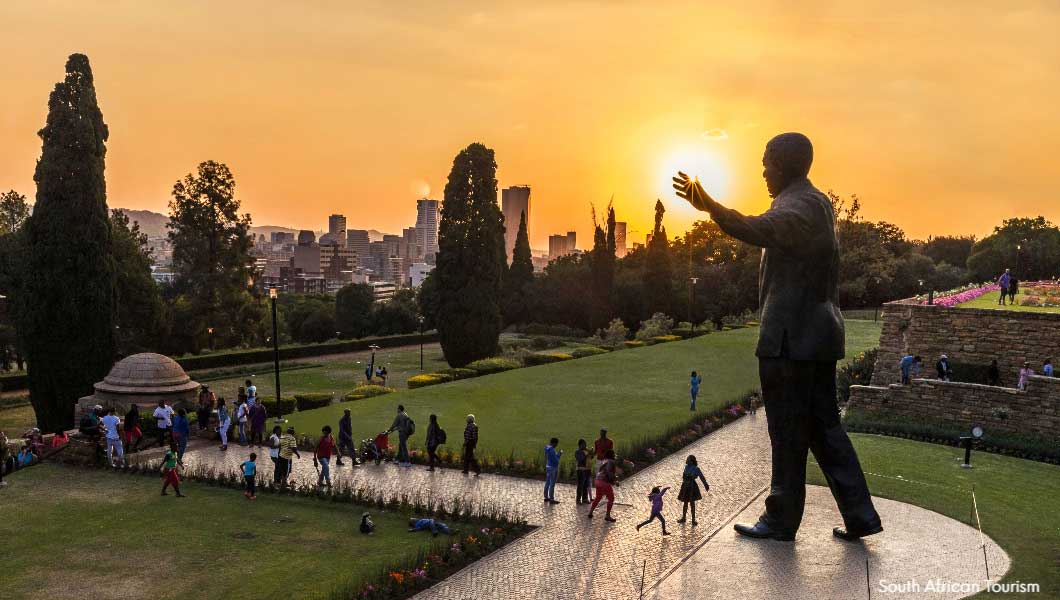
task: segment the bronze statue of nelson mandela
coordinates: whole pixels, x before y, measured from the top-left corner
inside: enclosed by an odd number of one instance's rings
[[[844,324],[837,302],[839,255],[835,213],[829,199],[807,179],[813,156],[811,141],[800,133],[784,133],[768,142],[763,159],[764,177],[773,202],[768,211],[758,216],[746,216],[719,204],[708,195],[699,183],[681,172],[673,179],[676,192],[698,209],[707,212],[724,232],[743,242],[763,248],[760,271],[761,329],[756,352],[772,450],[771,488],[763,513],[755,525],[736,524],[734,529],[744,536],[793,541],[804,512],[807,451],[812,452],[827,480],[845,524],[833,530],[834,535],[850,541],[883,531],[880,519],[874,507],[858,457],[840,421],[836,395],[836,362],[845,356]]]

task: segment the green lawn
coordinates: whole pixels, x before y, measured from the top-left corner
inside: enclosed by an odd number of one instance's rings
[[[869,485],[873,494],[923,507],[975,526],[970,514],[971,502],[970,490],[974,487],[983,530],[1010,554],[1013,564],[1005,580],[1041,584],[1041,594],[1032,597],[1059,598],[1060,592],[1060,513],[1055,509],[1060,492],[1060,466],[981,452],[973,454],[973,470],[960,469],[958,458],[964,458],[962,449],[875,435],[851,434],[864,470],[869,474]],[[827,485],[819,469],[811,465],[808,480],[819,485]],[[1010,597],[1002,594],[989,594],[989,598]],[[1014,598],[1027,595],[1010,595]]]
[[[357,531],[364,508],[355,505],[262,494],[254,503],[246,500],[240,491],[193,484],[185,486],[189,498],[160,497],[160,479],[71,468],[45,463],[8,476],[9,486],[0,490],[0,535],[5,547],[0,597],[7,598],[299,598],[326,594],[344,581],[377,575],[385,566],[398,564],[433,544],[431,536],[408,533],[406,515],[371,510],[377,529],[373,536],[364,536]]]
[[[706,412],[731,401],[758,386],[757,362],[753,354],[758,334],[757,327],[714,333],[694,339],[614,352],[550,365],[531,367],[353,402],[334,405],[289,416],[298,431],[316,435],[325,423],[335,428],[344,408],[352,410],[355,438],[365,438],[389,427],[400,402],[418,424],[412,447],[422,447],[429,414],[436,413],[449,438],[448,449],[460,450],[465,415],[475,413],[480,427],[480,454],[536,460],[552,435],[561,439],[561,447],[572,451],[578,438],[595,439],[600,426],[607,426],[618,447],[642,437],[654,435],[688,419],[688,376],[695,369],[704,377],[697,408]],[[847,321],[848,355],[877,346],[881,326],[870,321]]]
[[[1002,310],[1055,313],[1060,311],[1060,307],[1023,306],[1018,303],[1024,295],[1019,291],[1016,296],[1017,304],[1008,304],[1008,299],[1006,299],[1006,305],[998,305],[999,291],[992,291],[972,300],[958,305],[958,307],[965,308],[995,309]]]
[[[35,413],[31,405],[27,404],[21,406],[0,408],[0,431],[4,431],[9,438],[20,437],[25,430],[35,426],[36,422]]]

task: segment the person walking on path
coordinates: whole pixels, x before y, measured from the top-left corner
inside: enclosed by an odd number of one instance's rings
[[[279,455],[280,447],[280,443],[282,435],[282,429],[278,424],[272,429],[272,434],[269,439],[269,454],[274,466],[274,473],[273,478],[274,484],[279,485],[283,478],[283,470]]]
[[[347,408],[344,411],[344,415],[340,418],[338,426],[339,431],[336,466],[343,466],[342,457],[344,450],[351,459],[352,466],[358,466],[356,447],[353,440],[351,414],[351,410]]]
[[[1030,362],[1025,361],[1022,368],[1018,371],[1018,389],[1022,391],[1026,389],[1026,385],[1029,378],[1034,375],[1034,371],[1030,367]]]
[[[203,384],[198,397],[197,412],[196,410],[198,429],[205,432],[209,425],[209,420],[216,401],[216,397],[207,384]]]
[[[297,441],[295,437],[295,428],[289,427],[284,435],[281,436],[279,442],[279,466],[281,470],[281,478],[280,485],[286,487],[288,483],[288,479],[293,469],[293,457],[301,458],[297,446]]]
[[[474,471],[476,476],[480,474],[480,468],[474,454],[478,442],[479,434],[479,429],[473,414],[469,414],[466,418],[467,423],[464,433],[463,456],[463,466],[462,473],[466,475],[470,470]]]
[[[548,445],[544,449],[546,461],[546,477],[544,487],[544,500],[550,504],[556,504],[560,503],[554,498],[555,486],[558,476],[560,459],[563,453],[562,450],[557,450],[558,442],[558,438],[553,437]]]
[[[250,379],[245,380],[246,392],[246,403],[252,406],[257,403],[257,389]]]
[[[591,520],[595,510],[602,498],[607,497],[605,521],[610,522],[617,521],[611,516],[611,512],[614,502],[614,493],[613,486],[617,485],[615,463],[614,465],[615,453],[613,449],[607,449],[604,459],[600,465],[595,481],[595,497],[590,506],[590,509],[587,516]]]
[[[330,475],[330,461],[332,456],[336,451],[335,441],[332,435],[332,429],[328,424],[322,427],[322,434],[315,449],[314,458],[314,463],[319,463],[320,471],[318,478],[318,487],[326,486],[331,489],[332,485]]]
[[[947,356],[946,354],[942,354],[936,364],[937,378],[941,381],[950,381],[951,371]]]
[[[919,375],[919,366],[922,361],[921,357],[908,354],[900,360],[899,366],[901,373],[901,384],[906,385],[910,384],[911,376]]]
[[[1044,362],[1042,367],[1043,371],[1043,375],[1047,377],[1052,377],[1053,375],[1054,369],[1050,359],[1046,358]]]
[[[180,407],[173,421],[173,438],[177,448],[177,453],[178,463],[184,467],[183,458],[186,451],[190,434],[190,422],[188,418],[186,409]]]
[[[248,442],[247,429],[249,417],[249,402],[244,402],[239,404],[236,411],[236,418],[239,436],[239,442],[241,446],[246,446]]]
[[[702,384],[702,379],[696,371],[692,371],[690,379],[690,394],[691,396],[690,411],[695,411],[696,407],[696,402],[701,382]]]
[[[167,405],[163,399],[159,399],[157,408],[153,411],[153,416],[156,420],[156,425],[158,433],[158,441],[160,447],[168,446],[168,440],[172,423],[172,419],[174,412],[171,406]]]
[[[703,498],[696,479],[702,480],[704,490],[709,491],[710,487],[698,465],[695,455],[689,455],[682,476],[682,483],[677,499],[683,503],[682,517],[676,521],[681,524],[685,523],[688,511],[691,505],[692,527],[699,525],[696,519],[695,503]]]
[[[428,471],[435,471],[435,464],[440,464],[440,460],[437,454],[437,447],[446,442],[446,436],[445,431],[441,429],[437,421],[437,417],[434,413],[429,416],[429,422],[426,435],[426,445],[429,461]]]
[[[397,455],[394,462],[404,467],[411,467],[407,442],[409,437],[414,431],[414,424],[411,418],[407,414],[403,405],[398,405],[397,410],[397,414],[391,426],[386,432],[388,434],[397,430],[399,441],[399,445]]]
[[[666,487],[661,489],[657,486],[652,488],[648,497],[652,504],[650,515],[648,519],[636,525],[637,532],[640,528],[649,524],[657,518],[662,523],[662,535],[666,536],[670,535],[666,528],[666,523],[662,514],[663,504],[663,497],[670,488]]]
[[[228,443],[228,432],[231,425],[231,421],[224,398],[219,398],[217,406],[217,410],[218,432],[220,436],[221,442],[220,450],[226,451]]]
[[[112,456],[116,453],[121,466],[125,466],[125,461],[123,449],[119,431],[120,419],[115,414],[115,409],[112,407],[107,410],[107,414],[101,419],[101,423],[105,428],[107,460],[111,467],[116,467]]]
[[[124,427],[124,434],[126,451],[130,453],[137,452],[143,436],[141,424],[141,417],[138,406],[134,402],[125,416]]]
[[[264,434],[268,413],[265,405],[261,402],[257,402],[251,406],[249,412],[250,427],[251,431],[250,440],[251,447],[255,445],[262,446],[264,443]]]
[[[166,451],[163,461],[161,469],[163,477],[163,486],[160,495],[167,496],[167,487],[171,486],[174,488],[177,497],[187,497],[180,491],[180,485],[181,481],[178,472],[178,459],[172,447]]]
[[[245,482],[245,491],[244,495],[250,500],[256,500],[256,453],[251,452],[248,460],[241,464]]]
[[[600,466],[606,458],[607,451],[613,449],[613,441],[607,437],[608,429],[601,427],[600,432],[600,436],[594,443],[594,454],[596,462],[596,471],[599,472]]]
[[[1009,302],[1010,306],[1015,304],[1015,298],[1018,292],[1018,280],[1016,276],[1012,276],[1010,280],[1008,288]]]
[[[998,303],[1000,305],[1005,305],[1005,298],[1008,293],[1009,285],[1011,280],[1010,269],[1005,269],[1004,273],[998,278],[997,282],[1000,292]]]
[[[584,439],[579,439],[577,449],[575,453],[577,485],[576,496],[576,504],[587,504],[591,501],[589,492],[592,475],[589,463],[589,453]]]

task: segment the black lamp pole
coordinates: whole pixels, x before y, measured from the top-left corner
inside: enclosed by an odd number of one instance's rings
[[[278,341],[277,306],[276,304],[278,293],[276,288],[270,288],[269,293],[271,303],[273,334],[275,385],[277,406],[279,406],[281,395]]]
[[[424,333],[424,319],[421,314],[418,318],[419,325],[420,349],[420,371],[422,372],[424,369],[424,341],[423,337]]]

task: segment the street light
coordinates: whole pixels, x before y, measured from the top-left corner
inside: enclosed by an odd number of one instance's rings
[[[418,318],[420,339],[420,371],[422,372],[424,369],[424,341],[423,337],[424,331],[424,318],[421,314],[416,318]]]
[[[374,365],[375,359],[375,354],[381,347],[375,344],[369,346],[372,352],[368,372],[368,383],[372,383],[375,373],[375,369]]]
[[[212,352],[213,348],[213,338],[214,328],[211,326],[207,328],[208,336],[208,342],[209,348]]]
[[[698,277],[689,277],[690,285],[690,297],[688,314],[692,332],[694,335],[695,329],[695,323],[693,317],[693,307],[695,303],[695,286],[698,281]]]
[[[269,289],[269,296],[271,304],[273,333],[272,337],[274,353],[275,392],[276,396],[277,406],[280,406],[281,391],[279,362],[278,341],[277,306],[276,302],[278,296],[278,292],[277,288],[273,287]]]

